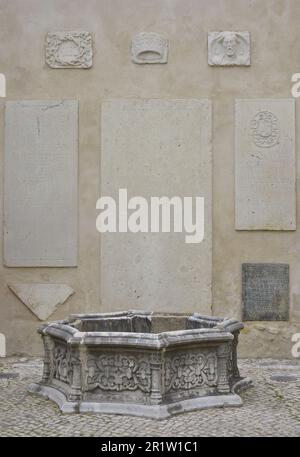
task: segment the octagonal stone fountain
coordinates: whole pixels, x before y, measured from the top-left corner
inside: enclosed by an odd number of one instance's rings
[[[42,336],[45,351],[43,377],[40,383],[29,385],[29,391],[50,399],[57,403],[62,412],[94,412],[136,415],[161,419],[181,412],[211,407],[238,406],[243,403],[236,391],[249,385],[250,380],[241,378],[237,364],[237,352],[238,334],[243,327],[242,323],[234,319],[224,319],[196,314],[191,315],[156,313],[137,311],[97,314],[82,314],[72,315],[69,319],[46,324],[39,328],[39,332]]]

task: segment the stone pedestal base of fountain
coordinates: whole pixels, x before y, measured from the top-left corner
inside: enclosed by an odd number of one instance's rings
[[[239,331],[243,328],[243,324],[235,319],[224,319],[197,315],[164,314],[135,311],[128,312],[72,315],[68,320],[54,322],[42,326],[39,331],[43,339],[45,352],[43,377],[40,383],[29,385],[29,391],[53,400],[64,413],[86,412],[127,414],[162,419],[182,412],[213,407],[238,406],[242,404],[241,397],[237,394],[238,390],[249,385],[250,381],[240,377],[237,362],[237,348]]]

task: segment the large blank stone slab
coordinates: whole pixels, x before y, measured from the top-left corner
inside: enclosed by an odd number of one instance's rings
[[[255,264],[247,263],[242,265],[242,291],[243,315],[245,320],[288,320],[289,312],[289,265],[285,264],[275,264],[261,263]]]
[[[296,230],[295,158],[295,107],[294,100],[289,99],[267,100],[236,100],[236,187],[235,191],[236,211],[236,230]]]
[[[65,284],[32,283],[31,284],[21,283],[16,283],[14,284],[8,284],[8,286],[13,293],[41,320],[45,320],[62,304],[75,292],[71,287]]]
[[[4,210],[5,225],[4,230],[4,261],[7,266],[23,267],[46,266],[76,266],[77,262],[77,172],[78,150],[78,106],[76,101],[19,101],[6,103],[5,132],[5,165]]]
[[[101,293],[103,308],[125,309],[132,308],[186,312],[191,310],[211,314],[211,263],[212,259],[211,240],[211,208],[212,176],[211,163],[212,159],[211,144],[211,103],[206,100],[189,99],[191,100],[117,100],[104,102],[102,106],[102,153],[101,176],[101,196],[113,196],[118,201],[118,188],[128,188],[128,198],[135,196],[145,197],[149,203],[150,196],[182,196],[201,196],[205,198],[205,231],[204,240],[198,244],[185,244],[185,233],[106,233],[101,235]]]

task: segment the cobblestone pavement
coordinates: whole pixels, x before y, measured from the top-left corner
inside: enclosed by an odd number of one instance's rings
[[[300,436],[300,360],[290,360],[277,361],[268,359],[252,360],[244,360],[239,362],[241,374],[252,378],[254,386],[241,394],[245,405],[238,408],[222,408],[186,413],[161,421],[134,417],[102,414],[94,415],[88,414],[63,415],[54,403],[28,394],[26,388],[29,383],[40,379],[42,370],[42,360],[20,357],[11,357],[0,360],[0,436],[99,436],[106,437],[129,436],[163,437],[172,436],[180,437],[189,436]]]

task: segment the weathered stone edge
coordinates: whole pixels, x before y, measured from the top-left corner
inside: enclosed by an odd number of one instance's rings
[[[63,413],[92,413],[115,414],[131,415],[157,419],[165,419],[184,412],[195,410],[217,407],[226,407],[241,406],[243,402],[240,396],[234,393],[226,395],[220,395],[197,398],[190,399],[163,405],[149,405],[113,403],[69,402],[63,393],[51,387],[34,383],[29,385],[28,390],[31,394],[37,395],[55,402]]]

